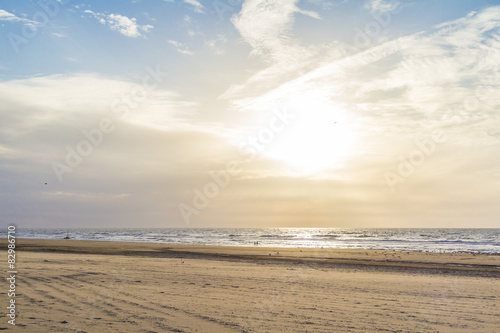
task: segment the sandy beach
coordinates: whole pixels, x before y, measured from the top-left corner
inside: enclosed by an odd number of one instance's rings
[[[36,240],[18,239],[16,245],[16,327],[8,324],[6,315],[0,323],[0,330],[35,332],[498,332],[500,325],[500,255],[447,254],[383,251],[314,249],[279,249],[256,247],[218,247],[66,240]],[[1,292],[3,305],[7,304],[7,282]],[[0,241],[5,258],[6,238]]]

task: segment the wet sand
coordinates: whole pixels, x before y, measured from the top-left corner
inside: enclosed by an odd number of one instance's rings
[[[257,247],[218,247],[66,240],[29,240],[17,239],[16,309],[18,313],[15,327],[8,324],[6,315],[0,323],[0,329],[31,332],[417,332],[495,332],[500,326],[500,255],[446,254],[411,252],[315,249],[277,249]],[[7,304],[7,282],[0,292],[3,304]],[[2,239],[0,243],[5,258],[6,240]]]

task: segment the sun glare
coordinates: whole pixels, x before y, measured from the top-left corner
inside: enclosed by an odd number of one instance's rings
[[[278,135],[271,146],[264,152],[267,157],[280,160],[285,162],[296,171],[308,173],[314,173],[326,170],[339,168],[350,153],[355,137],[352,127],[345,111],[332,103],[313,99],[309,95],[295,99],[290,105],[290,112],[296,116],[290,123],[285,130]]]

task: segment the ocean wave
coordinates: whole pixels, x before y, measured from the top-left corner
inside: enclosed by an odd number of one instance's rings
[[[90,228],[68,229],[59,228],[55,229],[26,229],[18,228],[16,236],[20,238],[32,238],[61,239],[68,235],[73,239],[89,239],[105,241],[121,241],[211,245],[253,246],[257,240],[260,246],[292,247],[374,249],[439,252],[471,252],[500,254],[500,229],[351,229],[304,228],[234,229],[136,229],[127,228],[115,229],[94,229]],[[6,237],[6,233],[1,229],[0,237]]]

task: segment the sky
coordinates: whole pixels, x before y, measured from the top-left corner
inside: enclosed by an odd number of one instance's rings
[[[0,221],[5,226],[14,222],[19,227],[299,227],[380,228],[385,227],[500,228],[500,90],[500,1],[472,0],[455,1],[335,0],[187,0],[78,1],[66,0],[27,1],[1,0],[0,5]]]

